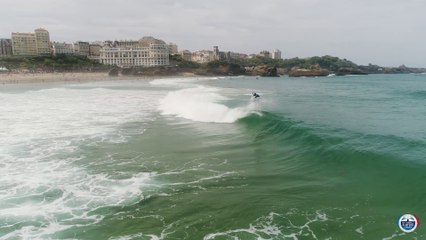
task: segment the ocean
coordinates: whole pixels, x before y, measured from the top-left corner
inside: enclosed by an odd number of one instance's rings
[[[426,226],[420,225],[413,233],[403,233],[396,224],[402,214],[415,214],[422,223],[426,218],[426,75],[402,74],[311,78],[291,78],[221,77],[160,79],[149,81],[111,81],[103,82],[6,85],[0,86],[0,239],[202,239],[207,240],[238,239],[426,239]],[[261,97],[253,100],[251,93],[256,91]]]

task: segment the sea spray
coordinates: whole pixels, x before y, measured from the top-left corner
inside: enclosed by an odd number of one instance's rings
[[[169,92],[160,102],[159,110],[165,115],[173,115],[195,121],[203,122],[226,123],[232,123],[256,111],[257,106],[256,102],[252,101],[248,104],[246,106],[234,108],[230,108],[223,104],[221,102],[229,99],[218,93],[218,89],[200,86],[198,87]]]

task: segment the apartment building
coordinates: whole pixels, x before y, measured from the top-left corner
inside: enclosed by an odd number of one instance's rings
[[[11,34],[12,48],[13,55],[33,56],[38,55],[43,56],[51,55],[51,49],[49,32],[44,29],[40,28],[36,29],[34,33],[22,33],[14,32]]]
[[[108,45],[104,45],[100,50],[100,57],[99,61],[104,64],[120,66],[121,67],[142,66],[146,67],[157,66],[164,66],[169,65],[169,50],[168,46],[164,41],[156,39],[152,37],[146,37],[139,40],[137,44],[131,43],[133,44],[120,43],[118,42],[114,44],[116,47]]]
[[[36,38],[35,33],[19,33],[15,32],[11,34],[12,45],[12,49],[13,55],[34,56],[38,55],[37,54],[37,49]]]
[[[48,56],[52,54],[51,49],[50,36],[48,31],[42,28],[40,28],[35,30],[36,45],[37,51],[37,55],[42,56]]]
[[[138,46],[143,47],[148,47],[153,44],[164,45],[168,48],[167,44],[162,40],[154,38],[154,37],[149,36],[141,38],[138,42]]]
[[[75,53],[73,44],[62,42],[64,43],[58,42],[53,42],[52,45],[52,49],[53,55],[74,55]]]
[[[227,53],[228,59],[243,59],[248,58],[248,55],[246,54],[233,52],[229,52]]]
[[[214,52],[215,51],[207,50],[203,50],[199,51],[193,52],[191,57],[191,61],[199,63],[207,63],[216,60],[217,57],[216,56]]]
[[[101,48],[101,45],[96,43],[93,43],[89,45],[89,58],[91,59],[95,59],[99,60]]]
[[[178,54],[178,47],[177,45],[173,43],[169,43],[168,45],[169,49],[169,53],[175,55],[173,54]]]
[[[271,58],[271,53],[269,51],[265,50],[263,51],[262,51],[257,55],[260,57]]]
[[[90,46],[89,42],[77,41],[79,42],[74,43],[74,51],[76,55],[83,56],[89,56],[90,52]]]
[[[0,56],[8,56],[12,55],[12,43],[11,39],[0,39]]]
[[[130,48],[139,47],[139,41],[131,40],[122,40],[120,41],[116,41],[112,42],[112,47],[123,48]]]
[[[273,51],[272,54],[272,59],[282,59],[281,52],[281,51],[277,49]]]
[[[183,60],[187,61],[191,61],[192,59],[191,60],[192,56],[192,53],[188,50],[182,50],[184,51],[180,51],[179,54],[182,58]]]
[[[219,48],[218,46],[214,46],[213,49],[213,54],[214,60],[220,60],[221,58]]]

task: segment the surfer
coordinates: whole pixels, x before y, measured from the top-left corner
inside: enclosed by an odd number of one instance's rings
[[[254,98],[258,98],[261,96],[255,92],[252,93],[252,94]]]

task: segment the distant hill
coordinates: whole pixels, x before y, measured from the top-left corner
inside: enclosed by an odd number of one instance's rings
[[[141,67],[121,68],[108,65],[104,65],[96,61],[83,56],[74,56],[60,55],[55,57],[45,56],[13,56],[0,58],[0,66],[5,67],[10,70],[19,70],[35,72],[65,72],[108,71],[112,70],[111,75],[139,75],[160,76],[185,74],[202,75],[216,75],[229,76],[242,75],[271,76],[288,75],[292,77],[309,76],[307,77],[320,76],[326,76],[330,74],[343,75],[347,75],[401,73],[419,73],[426,72],[426,68],[410,68],[403,65],[398,67],[383,67],[376,65],[370,64],[366,66],[358,65],[349,60],[331,56],[318,56],[307,58],[275,59],[260,57],[241,59],[229,59],[225,61],[217,61],[201,64],[185,60],[179,55],[170,55],[170,66],[154,67]]]
[[[104,65],[94,60],[91,60],[84,56],[79,56],[59,55],[54,57],[50,56],[11,56],[0,58],[0,66],[6,67],[7,69],[14,70],[20,70],[49,72],[58,71],[58,72],[81,71],[106,71],[112,67],[110,66]]]
[[[325,76],[329,74],[344,75],[384,74],[407,73],[417,73],[426,72],[426,68],[410,68],[403,65],[398,67],[379,67],[381,66],[371,64],[367,66],[358,65],[351,61],[346,59],[341,59],[337,57],[327,55],[321,57],[317,56],[306,58],[276,59],[261,57],[256,57],[248,59],[235,59],[230,61],[241,65],[245,67],[249,67],[263,65],[277,68],[279,74],[284,74],[297,77],[302,76]]]

